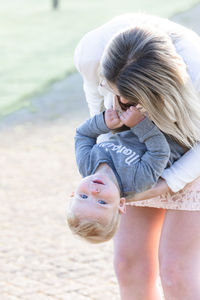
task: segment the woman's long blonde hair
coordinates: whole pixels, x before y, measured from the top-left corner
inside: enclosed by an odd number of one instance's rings
[[[189,148],[194,145],[197,141],[200,141],[200,100],[195,90],[187,73],[186,66],[182,58],[176,52],[175,48],[169,35],[160,31],[153,27],[139,26],[140,27],[130,28],[117,34],[110,42],[105,50],[101,61],[100,70],[101,73],[108,83],[114,84],[119,91],[120,95],[131,102],[141,104],[147,112],[152,121],[164,132],[175,138],[181,144]]]

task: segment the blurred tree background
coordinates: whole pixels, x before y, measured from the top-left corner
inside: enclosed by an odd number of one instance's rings
[[[139,11],[166,17],[170,17],[189,8],[198,2],[194,0],[170,0],[166,1],[156,0],[142,0],[138,1],[128,0],[50,0],[8,0],[6,1],[0,0],[0,42],[1,75],[0,88],[1,97],[0,106],[0,117],[5,115],[21,107],[29,105],[29,100],[32,96],[45,90],[53,82],[65,77],[75,71],[73,63],[73,52],[76,45],[80,38],[88,31],[109,20],[110,18],[123,13]]]

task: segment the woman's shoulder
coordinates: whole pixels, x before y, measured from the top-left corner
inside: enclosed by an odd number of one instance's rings
[[[173,41],[176,49],[176,52],[181,56],[187,67],[187,70],[192,82],[194,86],[197,91],[200,91],[200,54],[199,56],[200,50],[200,36],[196,33],[190,29],[183,27],[181,27],[181,31],[179,37]]]
[[[178,54],[182,56],[188,67],[191,78],[196,78],[197,71],[190,71],[196,69],[195,65],[197,65],[199,70],[200,60],[199,55],[195,55],[200,52],[200,37],[191,30],[168,19],[141,13],[128,13],[117,16],[100,26],[88,32],[82,37],[77,46],[74,53],[74,60],[76,68],[83,76],[87,77],[88,69],[91,70],[92,77],[96,73],[104,50],[108,42],[119,32],[128,28],[138,26],[152,26],[168,34],[172,39]]]
[[[112,38],[116,34],[120,31],[130,27],[135,26],[143,22],[147,19],[146,15],[135,13],[130,13],[126,14],[120,15],[113,18],[102,25],[86,33],[81,39],[77,45],[75,49],[74,57],[75,65],[79,72],[84,73],[85,65],[92,63],[96,64],[100,59],[107,44]]]
[[[128,28],[138,26],[147,25],[151,25],[164,31],[178,31],[183,27],[167,19],[142,13],[127,13],[115,17],[101,25],[88,32],[82,37],[77,46],[75,52],[76,56],[86,53],[88,58],[95,59],[100,58],[104,49],[106,45],[113,36],[119,32]]]

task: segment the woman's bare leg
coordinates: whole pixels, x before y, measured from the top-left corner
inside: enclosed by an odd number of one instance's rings
[[[165,213],[165,210],[153,208],[132,207],[128,206],[126,214],[122,216],[120,227],[114,239],[114,262],[115,270],[120,288],[121,300],[156,300],[161,299],[156,283],[159,271],[158,268],[158,251],[161,229]]]
[[[160,274],[165,297],[166,300],[200,300],[200,211],[197,212],[168,210],[166,213],[165,219],[161,236],[160,249]]]

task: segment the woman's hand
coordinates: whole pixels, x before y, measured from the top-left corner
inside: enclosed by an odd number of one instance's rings
[[[105,116],[104,114],[106,126],[110,129],[115,129],[121,127],[123,124],[119,117],[117,111],[112,108],[109,109],[105,111]]]
[[[143,192],[137,194],[132,198],[128,200],[127,201],[127,202],[131,202],[145,200],[153,198],[165,193],[170,192],[171,194],[173,193],[169,188],[165,180],[160,178],[155,186],[152,188]]]
[[[132,106],[129,108],[124,112],[120,115],[120,119],[122,123],[128,127],[133,127],[143,120],[145,117],[136,107]]]

